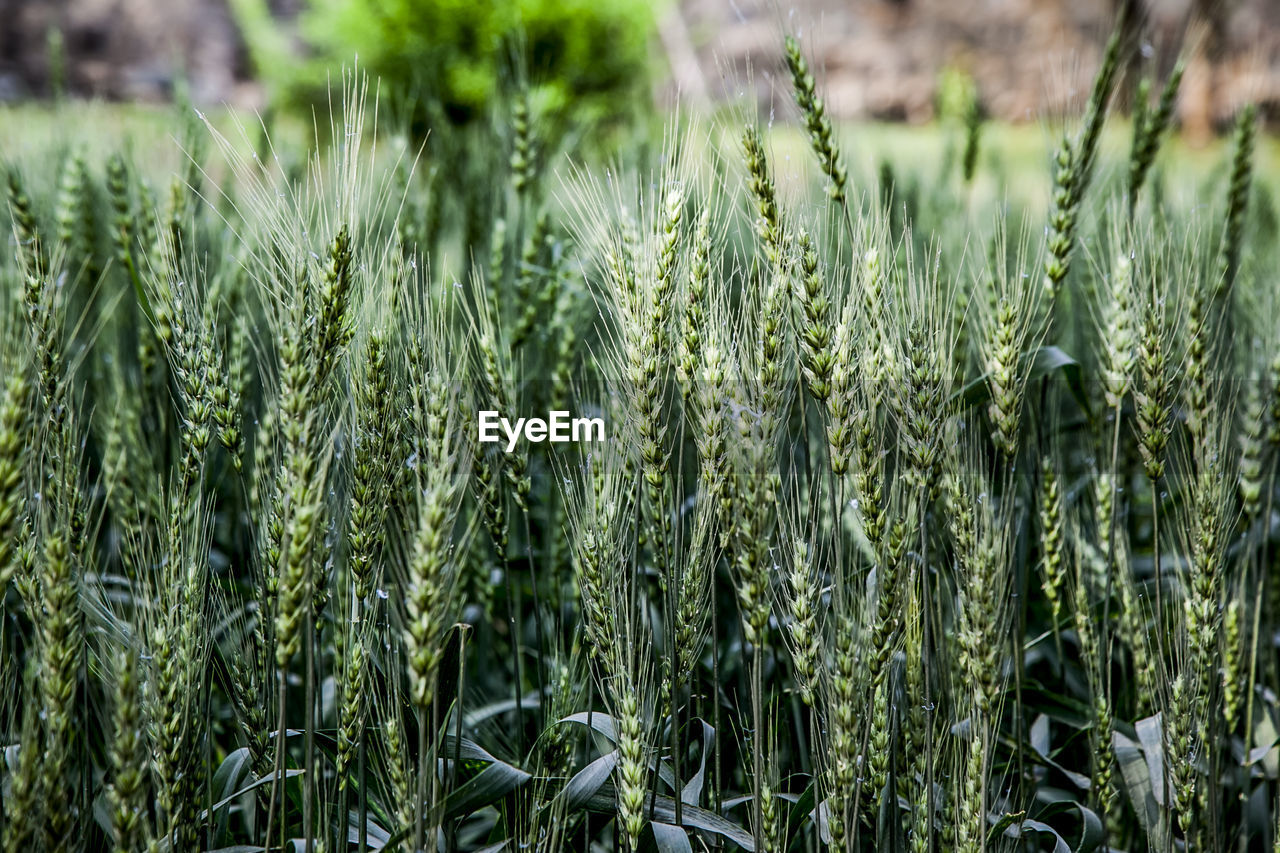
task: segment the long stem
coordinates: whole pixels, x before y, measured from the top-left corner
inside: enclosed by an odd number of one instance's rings
[[[673,667],[669,701],[670,729],[670,745],[672,752],[673,787],[675,796],[675,826],[683,826],[681,760],[681,745],[679,733],[680,724],[679,715],[679,694],[682,689],[683,681]],[[673,642],[670,647],[672,661],[676,660],[678,655]],[[671,625],[670,633],[674,639],[675,629],[674,621],[669,617],[667,621]],[[669,610],[669,615],[675,612]]]
[[[1026,646],[1023,639],[1026,633],[1026,613],[1030,583],[1028,567],[1020,561],[1014,570],[1013,587],[1016,591],[1014,630],[1010,638],[1014,680],[1014,708],[1023,709],[1023,684]],[[1020,788],[1027,779],[1025,765],[1024,744],[1026,738],[1024,713],[1015,713],[1013,722],[1016,728],[1016,745],[1017,784]],[[1016,457],[1010,457],[1005,460],[1008,464],[1001,468],[1001,496],[1007,496],[1010,489],[1015,489],[1014,480],[1016,465]],[[1028,497],[1029,505],[1034,506],[1038,489],[1039,467],[1033,464],[1031,468],[1032,476]],[[1016,493],[1012,499],[1016,504],[1017,498]],[[1053,629],[1057,637],[1056,623]],[[987,782],[984,775],[984,790]]]
[[[454,713],[455,719],[454,752],[447,782],[445,797],[456,789],[458,769],[461,762],[460,755],[463,725],[463,703],[466,680],[466,641],[469,631],[469,626],[463,624],[459,629],[459,674]],[[455,830],[446,834],[446,853],[456,850]]]
[[[1249,663],[1246,696],[1245,738],[1244,743],[1248,744],[1252,743],[1253,728],[1252,723],[1253,694],[1256,686],[1257,661],[1261,624],[1261,616],[1265,594],[1264,583],[1260,578],[1256,590],[1254,602],[1254,615],[1252,627],[1249,637]],[[1247,850],[1248,829],[1247,824],[1242,821],[1240,828],[1240,851]],[[1241,811],[1247,807],[1247,792],[1242,788],[1239,794]],[[1268,527],[1270,513],[1268,511]]]
[[[987,834],[985,829],[988,799],[988,775],[987,771],[989,734],[989,720],[987,714],[982,714],[979,731],[981,740],[979,746],[981,753],[980,765],[981,769],[980,790],[980,827],[979,831],[980,853],[986,853],[987,847]]]
[[[751,673],[751,698],[753,721],[752,750],[753,756],[753,801],[755,850],[760,851],[764,850],[763,811],[761,801],[761,784],[765,771],[763,764],[762,726],[762,647],[758,644],[753,647]]]
[[[427,781],[426,771],[427,755],[426,744],[427,740],[426,731],[426,707],[420,705],[417,709],[416,720],[418,732],[418,757],[416,802],[414,804],[414,853],[422,853],[424,837],[424,814],[427,797],[426,785]]]
[[[350,782],[348,778],[350,770],[349,765],[344,767],[342,776],[336,780],[338,787],[338,813],[336,845],[335,849],[346,849],[348,836],[350,792]],[[352,598],[347,624],[340,624],[336,630],[346,634],[345,647],[349,650],[355,639],[355,631],[352,627],[359,624],[359,616],[363,603],[358,600],[350,583],[344,583],[345,591]],[[352,678],[348,659],[341,674],[345,683]],[[357,724],[355,736],[362,739],[362,719]],[[362,712],[358,712],[357,717],[361,716]]]
[[[1273,520],[1272,515],[1276,480],[1277,462],[1273,457],[1267,481],[1267,495],[1264,516],[1263,538],[1259,563],[1259,584],[1265,590],[1262,602],[1269,603],[1277,600],[1277,589],[1270,571],[1270,549]],[[1271,678],[1276,664],[1275,654],[1268,654],[1264,664],[1266,669],[1265,678]],[[1251,714],[1253,697],[1251,693],[1248,700],[1250,711],[1246,718],[1246,725],[1250,727],[1251,734],[1252,719]],[[1275,690],[1279,686],[1272,678],[1272,686]],[[1268,607],[1268,614],[1275,612],[1274,608]],[[1275,625],[1269,625],[1268,628],[1275,629]],[[1252,742],[1246,738],[1246,743]]]
[[[339,788],[338,795],[337,816],[338,816],[335,839],[336,849],[344,848],[343,838],[349,838],[349,820],[350,800],[349,781],[340,778],[337,782]]]
[[[1163,634],[1162,573],[1160,546],[1160,500],[1158,479],[1151,479],[1152,506],[1153,512],[1153,550],[1155,593],[1155,612],[1154,616],[1157,653],[1157,660],[1164,662]],[[1171,814],[1170,801],[1170,762],[1165,762],[1164,770],[1161,781],[1162,785],[1163,801]],[[1167,829],[1167,853],[1173,853],[1174,846],[1172,820],[1170,820]],[[1165,754],[1170,755],[1168,742],[1164,746]]]
[[[436,808],[440,801],[439,790],[442,781],[439,772],[439,750],[438,735],[441,730],[440,713],[440,702],[432,703],[431,726],[428,739],[429,753],[427,764],[429,775],[428,789],[429,815],[428,831],[431,839],[431,849],[438,849],[439,823]],[[438,688],[438,675],[433,677],[433,696]]]
[[[516,730],[516,746],[522,754],[526,747],[521,656],[522,652],[522,644],[519,601],[517,599],[517,586],[512,582],[510,561],[506,557],[505,550],[500,556],[507,595],[508,619],[511,632],[512,652],[515,686]]]
[[[541,731],[545,724],[546,691],[545,678],[545,668],[540,658],[542,646],[547,637],[543,632],[542,612],[539,593],[539,578],[536,561],[534,559],[529,511],[527,508],[522,511],[524,531],[530,571],[530,579],[535,632],[538,636],[536,649],[539,656],[536,665],[537,682],[539,690],[538,714],[537,719],[538,730]]]
[[[276,734],[276,747],[273,776],[267,816],[266,832],[264,837],[269,847],[275,812],[276,795],[282,795],[280,790],[284,773],[284,753],[286,742],[286,718],[287,674],[281,670],[278,674],[279,689],[278,698],[278,722]],[[282,850],[286,822],[284,797],[282,796],[281,813]]]
[[[303,816],[306,853],[312,853],[314,841],[314,799],[315,761],[314,736],[315,720],[315,632],[313,622],[313,612],[308,601],[304,630],[305,641],[304,645],[306,674],[305,678],[304,743]]]
[[[855,782],[852,808],[842,815],[843,825],[848,826],[849,821],[853,820],[852,848],[857,850],[857,839],[861,821],[857,818],[861,813],[861,796],[863,788],[864,776],[862,769],[868,765],[871,730],[871,725],[863,726],[863,732],[857,754],[857,761],[858,771]],[[870,686],[870,695],[868,699],[868,706],[875,701],[875,694],[877,687],[877,682],[873,679]],[[844,802],[847,806],[847,797]]]
[[[677,641],[678,592],[683,582],[681,577],[673,577],[668,580],[665,600],[667,611],[665,619],[671,671],[669,686],[670,741],[675,807],[675,826],[683,826],[683,817],[681,759],[682,745],[680,737],[680,722],[679,711],[684,685],[683,673],[679,671],[678,663],[680,657]],[[669,568],[674,564],[669,552],[664,558],[665,565]],[[660,511],[666,512],[664,506]],[[675,550],[679,552],[678,543]]]
[[[203,765],[202,772],[208,773],[212,767],[212,708],[211,683],[206,680],[202,688],[202,706],[204,742],[203,747]],[[213,791],[211,786],[206,786],[205,797],[205,815],[213,815]],[[205,841],[207,849],[213,849],[213,821],[209,819],[206,823],[206,836]],[[84,790],[88,791],[90,787],[86,785]]]
[[[1118,403],[1114,410],[1114,419],[1110,464],[1110,485],[1108,529],[1108,552],[1105,556],[1106,561],[1105,568],[1106,574],[1104,591],[1102,631],[1106,631],[1108,626],[1114,573],[1118,487],[1119,476],[1118,461],[1121,414],[1121,407]],[[1105,637],[1099,645],[1100,649],[1106,646]]]
[[[845,591],[842,531],[844,527],[844,479],[837,477],[828,464],[828,477],[835,521],[835,526],[833,531],[835,560],[833,591],[832,598],[841,606],[836,611],[836,630],[841,631],[847,629],[841,618],[843,608],[848,606],[848,599]],[[840,811],[839,817],[841,826],[849,833],[851,814],[849,810],[849,799],[846,791],[830,791],[828,795],[834,797]],[[857,844],[860,822],[853,820],[850,843],[853,849],[857,849]],[[856,815],[857,799],[860,793],[860,784],[861,774],[858,774],[859,784],[855,786],[854,807]],[[866,752],[864,743],[859,754]],[[832,762],[838,761],[840,757],[835,757]]]
[[[357,853],[366,853],[368,846],[367,819],[368,815],[367,784],[367,742],[362,728],[357,749],[357,774],[360,781],[357,840]]]
[[[1103,595],[1103,612],[1100,627],[1101,636],[1097,652],[1103,659],[1089,665],[1098,667],[1099,672],[1097,691],[1101,692],[1103,699],[1110,694],[1111,669],[1109,665],[1109,656],[1105,650],[1109,643],[1108,635],[1115,574],[1117,570],[1115,554],[1116,550],[1119,485],[1119,452],[1122,406],[1122,400],[1115,405],[1113,416],[1113,427],[1110,466],[1111,471],[1108,528],[1108,552],[1105,559],[1105,579]],[[1107,790],[1098,790],[1098,804],[1106,804]],[[1103,812],[1103,842],[1107,842],[1106,816]],[[1097,746],[1103,750],[1108,748],[1104,743]]]
[[[925,516],[927,506],[926,495],[922,493],[920,497],[920,539],[922,594],[922,646],[921,659],[922,665],[923,711],[925,723],[925,740],[927,835],[926,850],[932,851],[934,844],[934,825],[935,803],[933,755],[934,751],[932,714],[933,708],[930,659],[932,632],[930,605],[930,595],[927,530]]]
[[[717,638],[719,630],[715,584],[715,564],[711,567],[712,579],[710,601],[710,639],[712,651],[712,724],[715,735],[713,743],[713,788],[711,801],[715,815],[721,814],[723,785],[721,763],[721,743],[723,739],[720,711],[720,676]],[[721,849],[720,835],[715,835],[713,850]]]
[[[590,755],[590,748],[593,741],[590,733],[594,732],[594,707],[595,679],[589,676],[586,683],[587,725],[588,734],[587,739],[588,759]],[[590,841],[591,837],[590,826],[590,821],[584,819],[582,828],[583,832],[582,849],[590,851],[591,846]],[[592,665],[588,660],[588,670]]]
[[[1258,553],[1256,583],[1257,587],[1251,648],[1251,658],[1249,674],[1250,689],[1246,692],[1245,735],[1245,744],[1252,744],[1253,722],[1252,716],[1254,696],[1253,683],[1258,676],[1257,671],[1258,639],[1261,635],[1261,616],[1266,603],[1274,593],[1268,571],[1268,552],[1271,538],[1273,501],[1276,475],[1274,460],[1267,477],[1266,499]]]

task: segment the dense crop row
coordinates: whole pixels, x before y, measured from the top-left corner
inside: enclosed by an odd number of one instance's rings
[[[977,114],[946,168],[888,161],[876,176],[853,169],[798,45],[786,42],[793,90],[819,168],[785,189],[759,123],[673,130],[657,163],[571,167],[556,157],[525,100],[494,125],[504,162],[399,160],[375,144],[359,79],[337,97],[330,143],[306,163],[259,140],[188,127],[189,168],[158,189],[146,163],[94,149],[36,153],[7,165],[12,238],[0,266],[0,793],[4,850],[407,849],[1257,850],[1275,844],[1280,753],[1280,596],[1273,501],[1280,430],[1280,348],[1275,217],[1265,187],[1252,180],[1255,113],[1242,110],[1225,169],[1194,208],[1169,199],[1158,158],[1181,72],[1149,106],[1142,86],[1128,160],[1101,157],[1098,140],[1128,47],[1114,37],[1082,115],[1053,156],[1049,211],[988,202],[971,190],[983,167]],[[562,411],[606,421],[605,442],[480,444],[478,411],[518,418]],[[440,198],[431,178],[444,173],[478,175],[469,198]]]

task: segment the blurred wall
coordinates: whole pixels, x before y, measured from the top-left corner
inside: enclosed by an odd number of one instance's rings
[[[676,91],[702,101],[753,92],[765,109],[787,106],[780,46],[782,31],[799,32],[835,116],[923,121],[933,117],[939,74],[948,67],[973,76],[985,111],[1002,120],[1026,121],[1080,108],[1097,64],[1117,2],[1138,2],[1148,22],[1149,38],[1133,70],[1164,76],[1174,60],[1193,12],[1208,23],[1193,30],[1201,39],[1184,84],[1178,113],[1192,136],[1207,136],[1247,101],[1258,102],[1273,121],[1280,119],[1280,0],[679,0],[661,23],[658,44],[668,57],[673,80],[664,93],[669,101]],[[249,64],[225,0],[0,0],[0,100],[51,95],[46,33],[54,26],[62,35],[67,87],[72,93],[117,99],[160,100],[170,97],[176,81],[185,80],[196,103],[258,104],[261,94],[249,78]],[[303,0],[269,0],[277,18],[289,19]]]
[[[678,21],[668,21],[663,28],[681,34],[695,53],[702,80],[691,80],[688,62],[675,55],[671,66],[685,69],[685,80],[676,82],[682,91],[755,92],[763,105],[777,104],[786,90],[772,84],[786,75],[779,45],[783,30],[799,33],[833,110],[839,117],[926,120],[933,116],[939,73],[949,67],[973,76],[986,112],[1004,120],[1025,121],[1079,108],[1086,96],[1119,0],[783,0],[681,0]],[[1280,0],[1137,0],[1149,34],[1132,71],[1157,74],[1161,81],[1173,63],[1194,12],[1203,23],[1192,29],[1202,47],[1186,74],[1179,110],[1184,124],[1193,134],[1206,134],[1230,118],[1245,101],[1257,101],[1273,120],[1280,117]]]
[[[0,0],[0,99],[50,96],[54,71],[49,62],[48,37],[51,27],[60,33],[65,60],[65,83],[70,93],[116,99],[141,100],[167,100],[178,80],[186,80],[192,99],[198,103],[253,100],[254,92],[247,79],[248,66],[241,41],[224,0]]]

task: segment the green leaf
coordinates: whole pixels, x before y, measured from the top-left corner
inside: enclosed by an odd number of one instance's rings
[[[1106,835],[1105,829],[1101,819],[1097,813],[1081,804],[1076,804],[1082,819],[1082,830],[1081,837],[1075,848],[1075,853],[1091,853],[1103,845]]]
[[[391,838],[391,833],[373,819],[371,814],[366,821],[366,830],[365,834],[368,845],[371,849],[381,849],[387,847]],[[348,843],[354,845],[360,843],[359,811],[353,808],[348,815]]]
[[[1053,373],[1060,373],[1067,382],[1070,393],[1086,416],[1093,419],[1084,385],[1082,368],[1076,360],[1057,346],[1046,345],[1038,348],[1033,352],[1024,354],[1022,358],[1024,369],[1026,360],[1030,359],[1028,381],[1048,377]],[[978,407],[985,404],[990,398],[989,374],[984,373],[961,388],[952,398],[953,402],[959,402],[966,408]]]
[[[215,772],[211,784],[213,797],[227,804],[214,809],[215,837],[221,841],[225,833],[230,810],[230,798],[234,798],[234,793],[251,773],[251,758],[247,747],[241,747],[226,756]]]
[[[616,744],[617,740],[616,727],[612,716],[606,713],[595,711],[590,712],[579,712],[560,719],[558,723],[570,722],[589,727],[602,735],[611,743]]]
[[[1163,746],[1164,740],[1162,714],[1158,713],[1135,723],[1135,731],[1143,751],[1147,766],[1150,780],[1161,780],[1165,779]],[[1152,787],[1153,797],[1158,805],[1166,807],[1163,785]]]
[[[1161,805],[1163,798],[1163,784],[1153,784],[1153,780],[1163,780],[1163,763],[1161,751],[1159,715],[1138,721],[1136,730],[1139,740],[1135,741],[1120,731],[1113,732],[1113,748],[1129,798],[1142,828],[1157,847],[1163,849],[1169,833],[1168,818]]]
[[[815,816],[816,800],[816,785],[811,781],[801,794],[796,798],[789,811],[787,827],[787,835],[793,839],[791,847],[794,850],[803,839],[803,834],[798,830],[805,820]]]
[[[254,781],[240,788],[211,807],[214,812],[228,805],[239,797],[266,784],[275,780],[278,774],[274,772]],[[302,769],[288,769],[283,772],[283,778],[287,779],[302,775],[305,771]],[[200,816],[202,821],[208,818],[208,810],[203,810]]]
[[[491,703],[464,714],[464,724],[467,729],[473,730],[495,717],[502,716],[520,710],[527,715],[539,711],[539,691],[533,690],[525,694],[518,703],[514,698]]]
[[[1079,790],[1089,790],[1091,786],[1091,779],[1087,775],[1076,772],[1060,764],[1052,757],[1049,737],[1050,733],[1049,725],[1050,719],[1047,715],[1042,713],[1037,716],[1030,729],[1029,736],[1032,748],[1045,764],[1057,770],[1072,782]]]
[[[445,734],[442,752],[441,757],[448,760],[477,761],[488,763],[494,763],[500,760],[473,741],[466,738],[456,738],[451,734]]]
[[[746,851],[755,851],[752,835],[740,825],[709,811],[694,806],[684,805],[681,814],[683,826],[710,832],[733,842]],[[670,797],[658,796],[646,799],[646,803],[652,803],[650,814],[651,820],[663,823],[675,824],[675,801]],[[587,804],[588,810],[602,814],[615,814],[617,810],[616,792],[610,783],[603,787]]]
[[[1105,831],[1101,820],[1097,814],[1078,801],[1067,797],[1062,797],[1050,803],[1048,807],[1040,810],[1037,815],[1038,822],[1043,823],[1046,818],[1067,813],[1078,813],[1080,828],[1080,838],[1072,849],[1072,853],[1091,853],[1099,848],[1105,838]]]
[[[686,831],[680,827],[655,821],[650,823],[657,849],[662,853],[692,853],[692,848]]]
[[[594,760],[573,776],[562,791],[566,801],[567,812],[573,812],[585,806],[603,787],[608,781],[617,763],[619,753],[615,750]]]
[[[498,800],[527,783],[532,778],[531,774],[503,762],[496,760],[477,775],[461,785],[451,793],[445,801],[445,816],[452,817],[471,814],[477,809],[490,804]]]
[[[997,820],[993,824],[988,833],[987,847],[991,848],[997,848],[999,837],[1005,833],[1008,829],[1021,821],[1025,818],[1026,812],[1022,811],[1015,813],[1005,813]]]
[[[705,781],[707,757],[714,747],[715,731],[713,727],[703,720],[697,719],[702,726],[702,747],[700,751],[699,769],[684,785],[681,792],[681,799],[683,803],[696,805],[700,800]]]
[[[1054,840],[1054,853],[1072,853],[1071,848],[1057,831],[1052,827],[1047,824],[1040,821],[1027,819],[1022,821],[1018,827],[1023,831],[1030,831],[1042,834],[1050,835]]]

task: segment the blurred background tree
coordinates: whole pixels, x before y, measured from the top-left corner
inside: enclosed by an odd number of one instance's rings
[[[402,235],[407,242],[434,238],[439,228],[458,229],[464,246],[489,245],[494,220],[510,214],[504,197],[492,177],[522,170],[531,177],[559,150],[614,152],[617,141],[632,139],[633,118],[651,116],[650,53],[655,26],[655,5],[647,0],[305,0],[285,4],[277,0],[228,0],[257,77],[268,94],[271,114],[277,106],[294,113],[315,106],[318,117],[327,114],[331,82],[354,63],[377,83],[379,124],[408,145],[406,163],[412,161],[417,144],[424,144],[416,169],[427,192],[411,194],[408,204],[421,204],[427,234]],[[315,127],[323,135],[328,125],[322,119]]]
[[[326,98],[325,73],[355,60],[379,80],[384,102],[416,137],[439,125],[442,119],[458,127],[486,117],[499,96],[529,89],[542,116],[552,116],[571,103],[576,117],[612,121],[629,115],[647,92],[650,38],[653,28],[653,5],[645,0],[310,0],[299,8],[291,34],[264,0],[230,0],[259,77],[287,104],[309,104]]]

